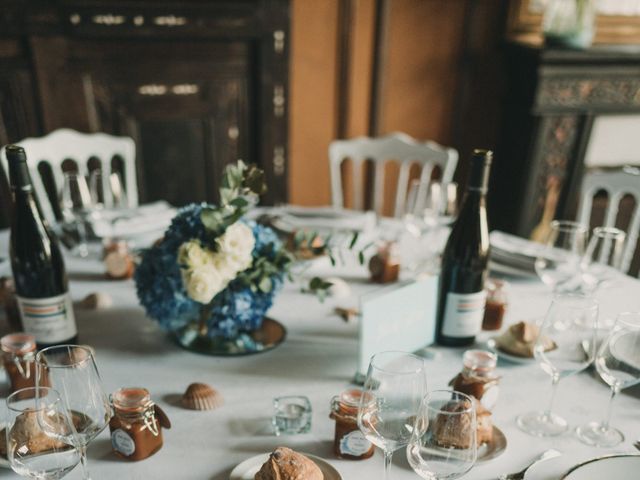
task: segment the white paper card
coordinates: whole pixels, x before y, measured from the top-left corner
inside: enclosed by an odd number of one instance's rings
[[[366,374],[371,356],[382,351],[396,350],[410,352],[414,352],[433,343],[435,334],[438,277],[428,277],[413,282],[393,285],[387,288],[380,289],[365,295],[360,300],[359,351],[359,362],[356,377],[361,378]]]

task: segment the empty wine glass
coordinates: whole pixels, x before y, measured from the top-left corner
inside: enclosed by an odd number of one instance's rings
[[[610,227],[596,227],[593,232],[582,261],[583,280],[586,291],[592,292],[596,290],[605,283],[611,280],[620,272],[626,235],[625,232],[619,229]]]
[[[599,422],[594,421],[577,428],[576,433],[580,440],[587,444],[602,447],[613,447],[624,441],[624,435],[617,429],[609,425],[614,398],[623,389],[640,383],[640,312],[626,312],[618,315],[616,322],[610,334],[597,353],[595,362],[596,368],[601,377],[611,388],[611,395],[606,415],[603,421]]]
[[[384,478],[388,479],[393,452],[409,443],[415,418],[419,414],[421,401],[426,394],[427,382],[424,360],[416,355],[403,352],[391,352],[380,352],[371,358],[359,407],[357,420],[359,428],[368,440],[384,451]]]
[[[584,370],[592,363],[595,357],[595,343],[597,331],[598,303],[592,298],[581,294],[557,294],[554,298],[544,320],[534,347],[534,355],[541,367],[552,379],[552,395],[547,409],[543,411],[534,411],[518,416],[517,424],[523,431],[536,436],[553,436],[563,434],[568,429],[567,420],[551,412],[558,384],[561,379]]]
[[[73,417],[78,439],[78,447],[81,457],[84,479],[91,479],[87,468],[86,449],[89,443],[108,425],[112,412],[108,398],[103,390],[101,379],[92,352],[88,347],[72,345],[62,345],[45,348],[36,354],[37,376],[38,384],[48,377],[49,382],[52,387],[59,391],[64,404]]]
[[[444,247],[448,233],[447,226],[453,222],[457,215],[457,183],[442,184],[436,181],[412,180],[407,199],[403,220],[405,229],[412,240],[405,251],[409,258],[405,259],[404,264],[410,271],[428,270],[441,253]]]
[[[420,411],[414,422],[412,435],[407,450],[407,458],[414,471],[421,477],[428,480],[453,479],[461,477],[469,471],[475,463],[477,458],[477,436],[476,413],[473,399],[463,393],[447,390],[431,391],[423,400]]]
[[[6,429],[7,458],[12,469],[19,475],[40,480],[55,480],[63,477],[73,469],[80,461],[80,453],[76,445],[75,432],[67,410],[59,395],[55,390],[44,387],[30,387],[16,391],[6,399],[8,415]],[[43,423],[47,425],[47,429],[42,428]]]
[[[77,235],[78,243],[71,252],[81,257],[85,257],[89,255],[87,240],[88,235],[87,230],[87,222],[91,214],[93,206],[91,196],[84,176],[74,172],[65,172],[61,196],[61,201],[64,227],[71,230]]]
[[[554,291],[565,291],[578,290],[581,264],[585,251],[588,232],[587,227],[575,222],[553,220],[551,224],[551,229],[544,246],[535,262],[535,271],[544,283],[552,287]]]

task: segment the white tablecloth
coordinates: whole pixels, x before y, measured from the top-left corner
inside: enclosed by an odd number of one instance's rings
[[[79,300],[92,291],[108,292],[114,299],[114,307],[101,311],[76,310],[80,341],[95,346],[98,365],[107,391],[111,392],[122,386],[146,386],[172,420],[173,428],[166,431],[164,447],[155,455],[144,461],[133,463],[120,460],[112,454],[108,431],[103,432],[89,447],[89,462],[94,479],[183,479],[226,480],[232,468],[246,458],[284,445],[325,458],[340,472],[344,480],[382,479],[382,458],[379,452],[367,461],[344,461],[335,459],[332,452],[334,422],[329,419],[329,402],[332,396],[349,387],[357,361],[357,325],[345,323],[331,313],[335,304],[356,304],[355,300],[327,301],[320,303],[312,296],[300,293],[298,286],[287,285],[269,315],[285,325],[288,331],[286,342],[273,351],[258,355],[232,358],[208,357],[182,350],[146,316],[137,301],[133,281],[109,281],[104,278],[102,264],[97,261],[66,258],[73,300]],[[571,433],[555,439],[533,438],[518,430],[514,420],[518,413],[545,406],[550,396],[550,379],[535,363],[523,366],[500,362],[499,371],[503,377],[499,402],[494,412],[494,422],[508,438],[507,451],[498,458],[474,468],[464,479],[495,479],[499,474],[518,470],[543,450],[554,447],[566,454],[558,461],[551,460],[545,470],[550,471],[548,476],[532,475],[527,478],[558,478],[563,469],[579,460],[615,451],[629,451],[633,440],[640,437],[639,391],[623,392],[616,402],[612,422],[626,434],[626,442],[612,451],[583,446]],[[554,409],[575,425],[603,417],[609,396],[608,388],[591,371],[562,380]],[[273,397],[289,394],[307,395],[312,401],[313,421],[311,432],[303,435],[274,437],[269,426]],[[507,323],[543,316],[550,298],[546,288],[536,281],[518,282],[512,281]],[[640,310],[640,281],[622,277],[598,294],[602,315],[611,316],[622,310]],[[179,397],[189,383],[197,381],[210,384],[224,395],[226,403],[221,409],[205,412],[189,411],[179,407]],[[439,358],[428,361],[430,388],[444,388],[461,367],[462,349],[438,348]],[[419,479],[409,466],[402,450],[395,453],[391,479]],[[354,291],[376,288],[365,282],[364,270],[352,269]],[[0,232],[0,257],[7,257],[7,232]],[[8,470],[0,471],[0,478],[18,477]],[[9,267],[6,261],[0,265],[0,275],[8,273]],[[66,479],[82,478],[77,467]]]

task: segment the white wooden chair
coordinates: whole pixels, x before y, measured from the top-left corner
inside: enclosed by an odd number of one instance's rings
[[[55,224],[55,215],[38,168],[42,161],[50,165],[57,194],[62,187],[63,179],[62,163],[67,159],[74,160],[78,168],[78,173],[85,175],[89,174],[88,163],[91,158],[98,158],[103,173],[111,173],[111,162],[116,155],[122,159],[124,168],[126,197],[129,207],[134,207],[138,205],[138,196],[135,161],[135,143],[131,138],[114,136],[102,133],[87,134],[68,129],[58,129],[45,136],[36,138],[27,138],[17,143],[25,149],[33,184],[45,217],[51,224]],[[4,146],[0,151],[0,163],[8,177],[8,163]],[[109,175],[103,175],[103,185],[104,191],[110,191],[108,184]],[[106,206],[111,206],[111,197],[106,194],[105,199]]]
[[[345,160],[350,159],[353,166],[352,180],[353,184],[354,209],[362,211],[364,203],[364,190],[362,170],[366,160],[372,161],[374,165],[373,206],[378,215],[382,213],[385,169],[386,162],[395,161],[401,165],[395,194],[394,217],[401,216],[405,207],[411,164],[417,164],[421,167],[420,179],[428,181],[436,165],[442,170],[442,183],[452,182],[458,158],[458,152],[454,149],[441,146],[431,141],[419,142],[404,133],[394,133],[386,136],[377,138],[361,137],[345,140],[336,140],[329,145],[329,152],[332,198],[333,207],[344,207],[344,202],[341,167]]]
[[[640,170],[631,166],[613,171],[597,170],[588,171],[584,176],[581,188],[581,198],[578,213],[578,221],[589,227],[594,196],[600,191],[606,191],[608,198],[608,204],[605,214],[603,227],[615,227],[620,201],[627,195],[631,195],[635,201],[635,208],[631,216],[622,258],[622,271],[628,272],[637,247],[640,228]]]

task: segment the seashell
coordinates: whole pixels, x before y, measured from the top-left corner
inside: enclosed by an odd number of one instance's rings
[[[186,408],[194,410],[212,410],[218,408],[223,405],[224,401],[222,395],[217,391],[206,384],[202,383],[192,383],[187,388],[182,397],[182,405]]]
[[[84,308],[94,310],[99,309],[103,309],[112,306],[113,302],[112,298],[109,294],[102,292],[97,292],[87,295],[79,304]]]

